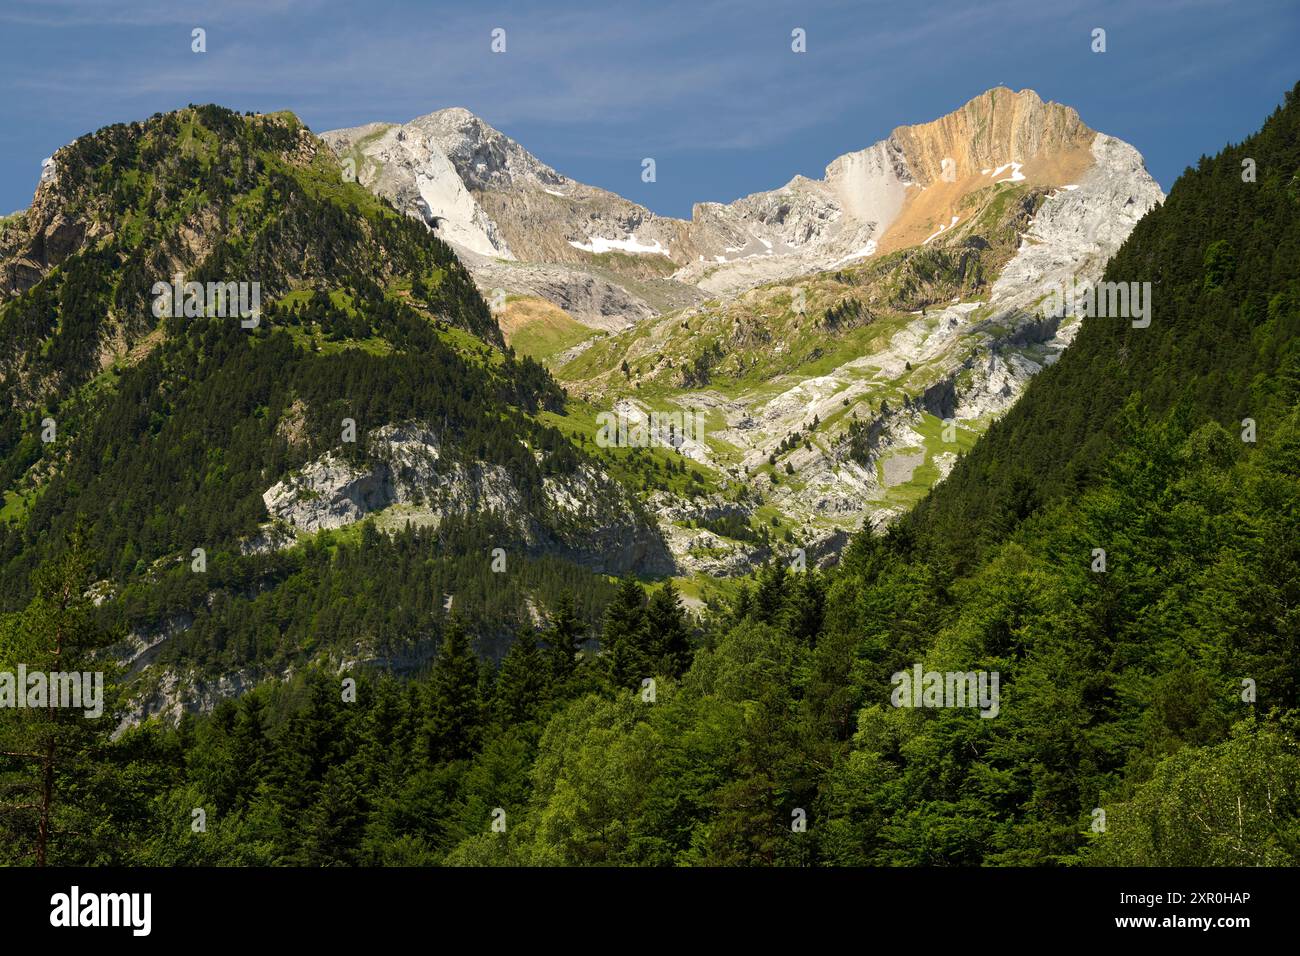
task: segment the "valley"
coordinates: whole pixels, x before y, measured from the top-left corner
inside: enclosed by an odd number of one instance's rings
[[[413,533],[449,546],[443,593],[419,598],[477,619],[480,654],[500,658],[515,620],[537,621],[542,595],[530,587],[491,597],[472,578],[476,549],[575,569],[594,596],[612,575],[674,581],[697,614],[734,598],[740,582],[770,561],[823,569],[835,565],[856,532],[884,533],[930,491],[1073,341],[1081,319],[1056,292],[1094,279],[1140,218],[1164,199],[1133,147],[1089,129],[1070,108],[998,87],[949,114],[832,161],[820,181],[797,177],[779,189],[726,203],[698,203],[690,221],[661,217],[616,195],[569,179],[466,110],[446,109],[405,124],[376,124],[314,136],[290,113],[243,117],[206,106],[85,136],[50,158],[31,208],[5,221],[0,237],[0,288],[9,304],[9,434],[37,415],[58,421],[64,441],[12,445],[5,464],[5,511],[22,561],[36,561],[41,544],[22,545],[27,524],[89,487],[106,502],[138,501],[135,525],[100,521],[102,546],[120,556],[100,591],[157,591],[145,616],[107,602],[130,621],[120,658],[150,690],[135,717],[212,707],[213,686],[241,689],[313,661],[361,659],[400,669],[423,640],[417,633],[390,647],[384,627],[366,627],[360,641],[245,642],[199,660],[180,651],[202,640],[215,600],[251,601],[314,548]],[[175,444],[165,513],[139,499],[156,479],[133,471],[141,453],[121,443],[141,414],[144,398],[150,435]],[[260,316],[223,325],[224,301],[182,300],[181,289],[224,288],[233,276]],[[178,575],[197,545],[223,570],[236,558],[250,567],[198,593]],[[54,317],[78,294],[88,302],[73,326]],[[16,337],[44,329],[52,344],[34,352]],[[158,285],[171,289],[172,309],[158,309]]]
[[[588,411],[555,425],[586,445],[590,413],[704,415],[705,437],[681,442],[664,429],[654,443],[703,467],[718,491],[678,498],[660,493],[652,509],[681,576],[741,574],[774,555],[797,548],[833,563],[849,532],[888,525],[947,473],[959,456],[1070,343],[1078,314],[1043,307],[1064,283],[1092,280],[1138,219],[1164,198],[1132,147],[1088,129],[1071,109],[1003,88],[985,93],[940,120],[897,130],[885,141],[832,162],[819,182],[797,177],[784,187],[727,204],[700,203],[690,221],[665,219],[610,193],[569,180],[466,110],[444,110],[402,125],[375,125],[323,134],[342,159],[356,164],[359,181],[419,219],[456,249],[495,311],[509,344],[542,362]],[[707,528],[723,512],[739,539]]]
[[[0,223],[0,672],[102,674],[102,714],[35,708],[0,712],[0,787],[41,799],[0,803],[0,862],[169,866],[1293,866],[1300,804],[1295,608],[1300,590],[1300,86],[1250,138],[1190,167],[1165,197],[1134,147],[1085,125],[1071,108],[1001,86],[777,188],[671,218],[563,175],[465,109],[316,135],[295,115],[193,106],[89,132],[53,153],[28,208]]]

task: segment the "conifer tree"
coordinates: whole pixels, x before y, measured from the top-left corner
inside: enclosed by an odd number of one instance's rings
[[[606,609],[602,633],[602,641],[609,678],[616,687],[636,687],[644,677],[649,676],[650,663],[645,626],[645,593],[640,584],[630,575],[622,579],[617,595]]]
[[[810,569],[805,572],[795,575],[784,613],[786,631],[797,640],[810,645],[814,645],[825,614],[825,593],[821,576],[816,570]]]
[[[670,578],[651,597],[645,613],[646,628],[651,650],[651,662],[658,671],[678,678],[689,665],[691,651],[689,630],[677,591]]]
[[[564,683],[573,673],[576,666],[575,654],[580,650],[583,638],[582,626],[575,613],[572,595],[566,590],[559,598],[546,634],[546,640],[551,671],[556,683]]]
[[[254,792],[265,775],[273,746],[267,736],[265,704],[263,696],[257,693],[249,693],[240,698],[238,711],[231,735],[230,748],[232,765],[236,770],[239,786],[236,794],[246,798]]]
[[[282,737],[292,745],[277,749],[269,774],[269,781],[277,802],[288,816],[294,817],[308,810],[315,801],[327,771],[338,760],[341,750],[340,710],[342,706],[336,683],[316,669],[306,675],[306,702],[292,713],[283,728]]]
[[[749,583],[746,581],[741,583],[732,602],[730,610],[730,621],[733,625],[744,621],[754,610],[753,591]]]
[[[503,660],[497,674],[492,704],[493,716],[498,727],[505,727],[533,720],[546,690],[547,667],[531,630],[521,630]]]
[[[424,731],[428,756],[436,762],[466,758],[472,754],[480,724],[479,672],[477,660],[471,648],[468,635],[460,619],[454,615],[449,621],[430,676],[428,710]]]
[[[92,562],[81,529],[74,531],[63,553],[34,574],[34,596],[25,610],[0,622],[0,669],[10,681],[13,696],[0,711],[0,845],[6,847],[0,860],[46,865],[63,857],[65,843],[93,841],[93,809],[78,803],[87,799],[77,781],[88,776],[112,729],[113,712],[107,681],[113,670],[92,656],[107,640],[93,620],[91,600],[86,596]],[[81,706],[58,706],[68,700],[57,700],[55,674],[74,675]],[[91,689],[99,683],[98,715],[92,716],[92,702],[84,697],[88,676]],[[40,699],[31,696],[33,674],[43,675],[47,685]],[[18,686],[16,675],[20,664],[26,670],[28,687]],[[24,695],[25,708],[16,708],[18,694]]]
[[[779,561],[768,561],[759,572],[755,611],[759,620],[764,623],[775,623],[779,617],[785,597],[787,582],[787,573],[785,565]]]

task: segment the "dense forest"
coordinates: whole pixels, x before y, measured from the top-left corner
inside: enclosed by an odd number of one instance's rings
[[[584,456],[557,431],[538,423],[535,412],[561,409],[565,395],[540,365],[502,348],[500,330],[451,248],[353,183],[342,182],[336,165],[309,148],[315,140],[290,117],[245,117],[214,107],[196,107],[136,124],[108,127],[59,151],[57,188],[69,216],[83,210],[115,225],[108,235],[67,258],[30,289],[0,307],[0,368],[7,390],[0,407],[0,486],[6,494],[0,529],[0,609],[13,611],[27,601],[33,568],[56,555],[75,523],[83,522],[99,576],[121,586],[148,578],[157,561],[187,554],[195,547],[233,552],[268,519],[261,494],[278,480],[329,449],[360,462],[367,457],[366,432],[380,425],[406,421],[432,422],[452,460],[507,468],[527,507],[535,504],[545,475],[570,472]],[[189,261],[194,282],[238,275],[260,283],[267,304],[253,329],[219,315],[151,317],[150,282]],[[131,346],[126,358],[98,371],[102,342],[119,339]],[[204,254],[184,256],[178,236],[196,228],[206,230]],[[339,446],[344,420],[355,422],[361,440]]]
[[[44,661],[91,668],[131,622],[185,613],[194,627],[165,653],[237,664],[306,650],[314,640],[381,623],[392,650],[432,649],[398,676],[353,659],[301,667],[175,726],[154,719],[111,736],[117,722],[44,711],[7,715],[0,728],[0,861],[14,863],[378,865],[1294,865],[1300,862],[1300,178],[1300,85],[1255,136],[1189,168],[1108,265],[1105,279],[1154,283],[1151,326],[1090,317],[1065,353],[915,511],[882,534],[860,533],[830,572],[767,563],[723,606],[690,616],[671,582],[607,581],[539,560],[489,578],[473,525],[385,535],[368,528],[229,567],[217,601],[181,573],[132,579],[115,530],[152,514],[143,561],[178,545],[174,510],[189,502],[217,536],[240,528],[239,497],[206,499],[179,464],[200,448],[159,460],[131,446],[151,429],[176,428],[176,449],[200,426],[182,404],[150,407],[160,389],[142,384],[78,436],[95,455],[93,475],[56,478],[33,508],[60,506],[38,547],[18,528],[5,538],[8,581],[39,568],[0,618],[0,668]],[[202,324],[166,333],[174,346],[127,374],[213,382],[202,403],[235,402],[222,426],[255,434],[230,478],[266,466],[257,408],[286,401],[287,389],[337,388],[335,376],[360,375],[390,415],[438,390],[473,453],[500,454],[468,410],[477,404],[522,411],[560,400],[539,370],[505,363],[453,367],[431,339],[334,372],[282,327],[237,345]],[[921,670],[999,675],[997,717],[969,707],[896,707],[895,674]],[[120,482],[144,481],[127,468],[170,468],[147,481],[180,484],[175,498],[137,512],[114,511],[129,489],[93,484],[120,460]],[[239,347],[242,380],[268,379],[260,395],[233,394],[204,356]],[[387,339],[401,342],[402,314],[373,301],[355,338],[391,321]],[[514,638],[499,661],[476,651],[476,637],[507,625]],[[107,569],[122,575],[120,599],[98,605],[87,587]],[[537,594],[536,616],[499,591]],[[109,711],[126,710],[116,681]],[[420,374],[437,384],[402,392]]]

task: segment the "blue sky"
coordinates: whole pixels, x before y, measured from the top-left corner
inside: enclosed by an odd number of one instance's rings
[[[1184,167],[1255,130],[1300,76],[1300,0],[980,0],[764,3],[759,0],[505,3],[477,0],[469,3],[306,0],[0,0],[0,214],[28,205],[44,157],[85,131],[193,103],[215,102],[240,110],[293,109],[316,131],[376,120],[402,121],[447,106],[466,106],[568,176],[622,193],[663,214],[686,216],[696,200],[726,200],[783,184],[796,173],[819,177],[831,158],[882,139],[895,125],[932,120],[993,85],[1036,89],[1042,97],[1074,106],[1091,127],[1134,143],[1166,191]],[[192,28],[206,29],[208,53],[191,53]],[[807,53],[791,53],[791,29],[807,31]],[[642,158],[656,158],[657,182],[641,183]],[[1090,51],[1094,27],[1107,29],[1107,52]],[[491,52],[490,33],[506,30],[506,53]]]

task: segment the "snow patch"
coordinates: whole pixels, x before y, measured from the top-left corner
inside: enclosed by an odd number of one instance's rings
[[[569,244],[578,249],[596,254],[600,254],[611,251],[622,251],[631,253],[667,255],[667,251],[657,239],[651,244],[647,245],[640,242],[634,234],[630,234],[624,239],[610,239],[598,236],[590,237],[589,243],[581,243],[570,240]]]
[[[877,242],[873,239],[867,242],[865,246],[836,261],[830,268],[834,268],[840,265],[853,260],[873,256],[877,249]]]
[[[1025,177],[1021,172],[1023,164],[1012,162],[998,167],[994,171],[992,175],[997,176],[1001,175],[1006,169],[1010,168],[1012,172],[1010,176],[1004,179],[999,180],[995,179],[994,183],[1023,181]]]
[[[922,245],[928,244],[932,240],[941,234],[957,224],[959,220],[959,216],[954,215],[952,218],[950,223],[946,225],[941,224],[936,232],[935,232],[924,240]]]

